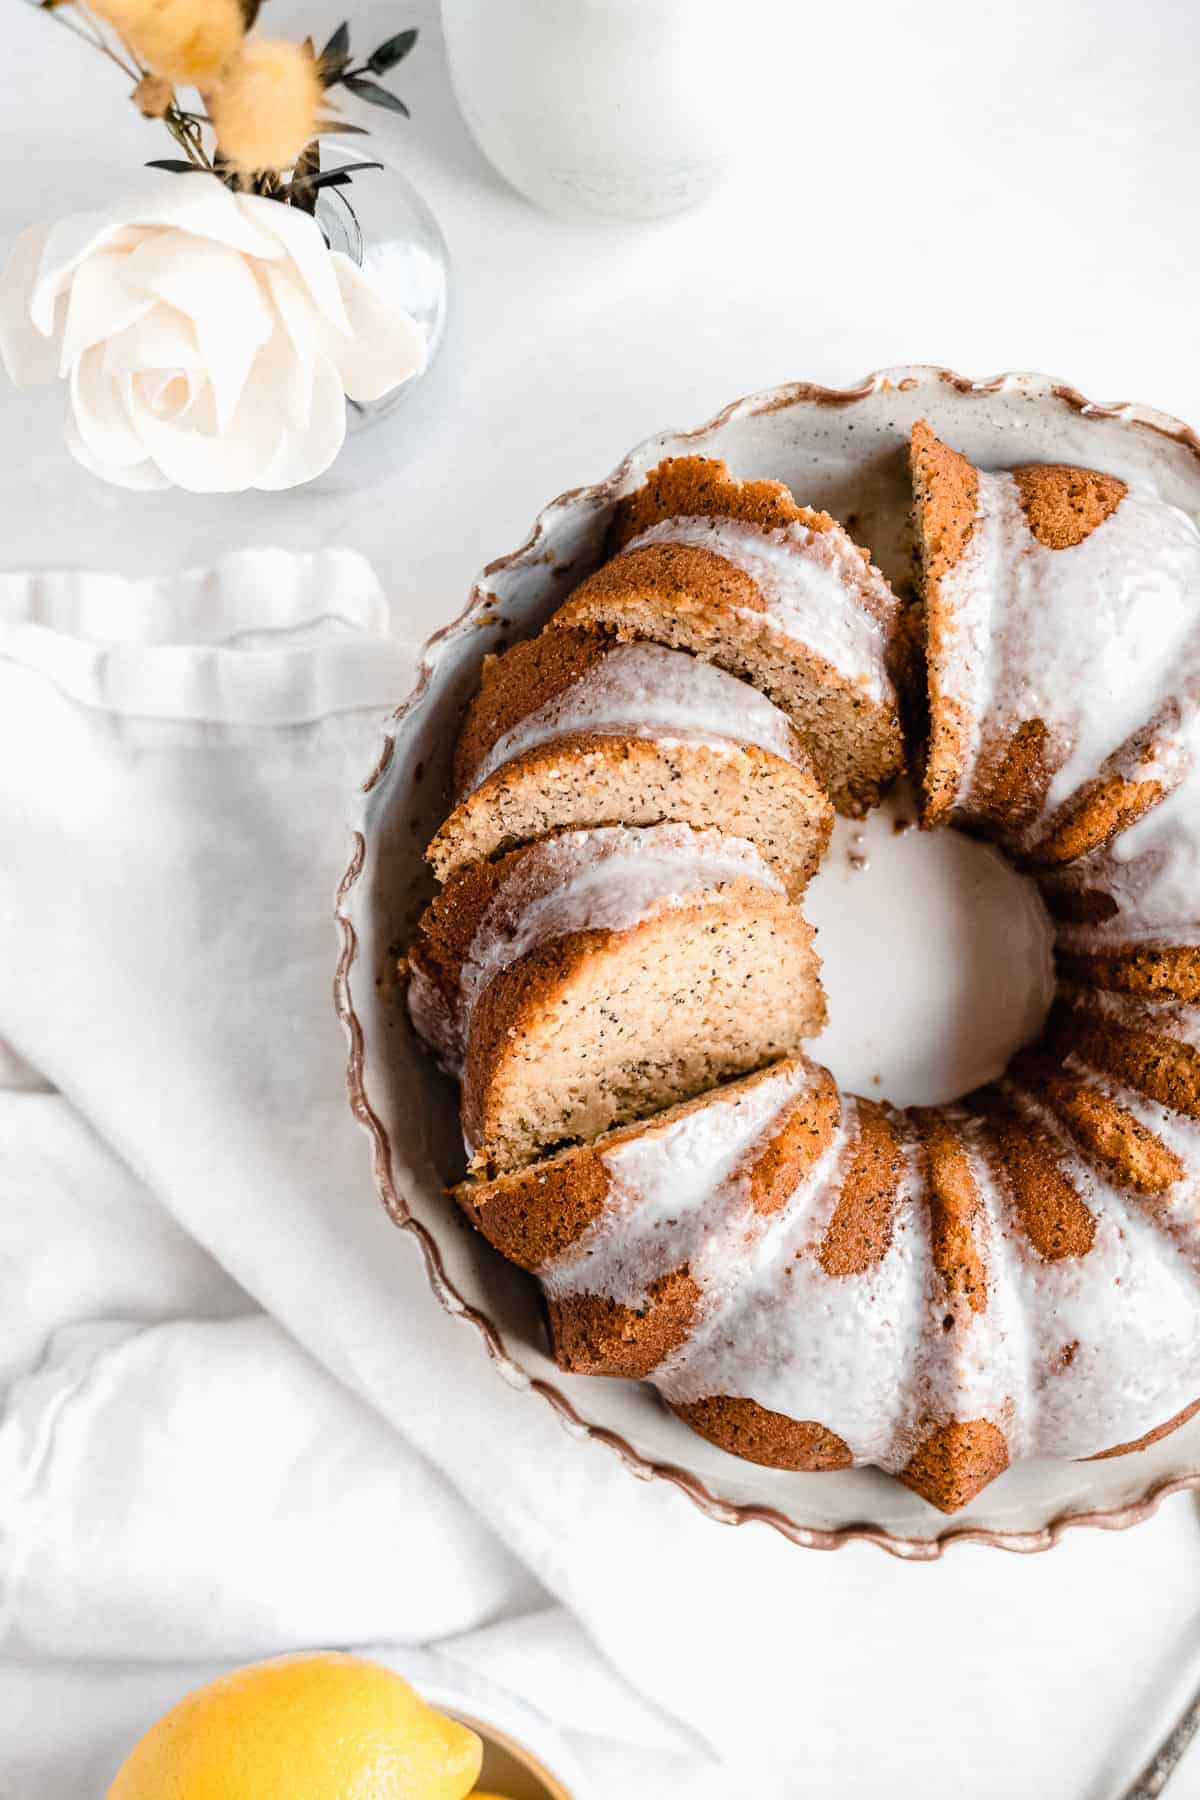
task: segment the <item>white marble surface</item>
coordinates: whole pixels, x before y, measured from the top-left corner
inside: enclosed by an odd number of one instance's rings
[[[559,490],[603,474],[630,444],[659,427],[697,422],[738,393],[797,377],[842,385],[881,363],[929,359],[981,377],[1009,366],[1049,369],[1097,399],[1136,398],[1200,422],[1200,369],[1195,352],[1198,13],[1191,0],[1017,0],[1004,9],[967,9],[951,0],[863,0],[833,9],[781,4],[729,9],[728,31],[759,30],[762,42],[761,136],[743,173],[705,210],[659,226],[567,225],[536,212],[492,177],[453,109],[431,0],[401,7],[372,0],[354,10],[356,39],[365,46],[410,19],[426,28],[421,48],[398,78],[414,122],[369,117],[440,215],[457,266],[457,322],[433,411],[413,419],[400,465],[369,490],[212,500],[110,492],[68,462],[58,437],[59,395],[0,393],[0,518],[5,566],[99,565],[137,574],[204,560],[238,543],[351,544],[369,554],[386,583],[398,632],[421,636],[455,611],[477,566],[520,541],[537,507]],[[810,1560],[801,1618],[764,1611],[763,1628],[797,1664],[797,1715],[787,1726],[813,1736],[813,1795],[1041,1795],[1110,1800],[1200,1662],[1200,1527],[1190,1500],[1173,1500],[1154,1521],[1125,1536],[1078,1535],[1044,1559],[959,1550],[937,1568],[904,1568],[863,1549]],[[99,164],[163,154],[157,131],[116,105],[120,79],[31,8],[6,8],[4,105],[0,115],[0,228],[5,236],[47,208],[74,205],[94,194]],[[271,19],[328,29],[335,21],[326,6],[271,0]],[[1200,1750],[1177,1776],[1172,1796],[1200,1798]],[[97,153],[99,106],[118,127]]]

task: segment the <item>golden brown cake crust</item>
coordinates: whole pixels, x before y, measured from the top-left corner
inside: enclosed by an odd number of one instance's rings
[[[638,1310],[602,1296],[582,1294],[547,1301],[551,1336],[557,1365],[568,1372],[640,1379],[650,1374],[669,1353],[680,1346],[688,1337],[700,1291],[685,1268],[665,1274],[649,1286],[647,1306]]]
[[[828,514],[799,506],[786,485],[772,480],[744,481],[732,479],[726,464],[721,459],[687,456],[666,459],[649,472],[641,486],[618,502],[610,534],[610,546],[613,553],[647,529],[669,518],[693,516],[723,516],[738,519],[766,532],[798,522],[817,532],[834,528],[835,522]]]
[[[494,863],[478,862],[461,869],[434,895],[422,915],[401,971],[418,972],[438,993],[441,1007],[450,1015],[456,1010],[459,976],[479,923],[502,880],[535,846],[524,844]]]
[[[494,744],[518,723],[574,685],[606,654],[610,641],[602,634],[581,630],[559,630],[519,642],[500,655],[488,657],[484,663],[480,689],[467,710],[454,757],[454,785],[459,796],[468,790],[481,763]]]
[[[691,1429],[720,1447],[748,1461],[780,1469],[817,1472],[850,1468],[854,1460],[847,1443],[826,1427],[814,1421],[797,1421],[746,1398],[718,1395],[672,1408]]]
[[[729,608],[765,614],[767,602],[753,576],[706,547],[665,542],[646,544],[604,564],[582,583],[556,615],[556,629],[562,629],[560,621],[594,624],[593,606],[612,600],[624,602],[633,594],[652,592],[657,602],[684,616],[726,616]],[[631,635],[618,630],[617,636]]]
[[[1046,1029],[1046,1041],[1061,1051],[1074,1050],[1087,1062],[1161,1104],[1188,1117],[1200,1118],[1200,1053],[1194,1047],[1159,1033],[1118,1027],[1065,1006],[1054,1007]]]
[[[1191,1004],[1200,1001],[1200,949],[1188,946],[1125,949],[1108,955],[1060,953],[1059,968],[1063,977],[1077,984],[1156,999],[1172,999]]]
[[[746,1168],[745,1177],[753,1211],[761,1216],[771,1215],[787,1202],[833,1140],[840,1118],[841,1106],[837,1087],[828,1071],[821,1070],[816,1086],[797,1097],[773,1123],[768,1140]]]
[[[955,1512],[964,1506],[1009,1466],[1008,1447],[1002,1430],[992,1421],[981,1419],[969,1421],[953,1421],[937,1426],[924,1437],[898,1478],[943,1512]]]
[[[1068,549],[1081,543],[1114,512],[1128,491],[1127,484],[1116,477],[1083,468],[1057,464],[1016,466],[1012,472],[1030,529],[1039,542],[1052,550]]]
[[[932,1263],[949,1297],[962,1297],[974,1314],[986,1311],[988,1300],[987,1266],[975,1229],[983,1207],[966,1151],[960,1136],[936,1109],[916,1109],[911,1116],[917,1128],[924,1153],[926,1202],[929,1214]]]
[[[924,748],[922,826],[928,830],[946,822],[953,808],[964,762],[969,723],[958,701],[942,692],[938,671],[955,623],[940,601],[940,583],[960,560],[972,535],[978,502],[978,474],[969,461],[937,438],[923,419],[911,428],[910,461],[914,493],[915,538],[919,553],[918,583],[923,605],[926,647],[928,739]]]
[[[1085,1256],[1091,1250],[1095,1234],[1095,1220],[1088,1207],[1064,1173],[1054,1146],[1044,1129],[1022,1117],[993,1091],[985,1090],[972,1098],[989,1125],[985,1144],[990,1160],[1001,1176],[1012,1201],[1017,1219],[1032,1248],[1047,1262]]]
[[[1010,734],[993,740],[980,751],[971,785],[969,810],[973,826],[987,834],[1020,831],[1039,817],[1054,773],[1047,756],[1048,732],[1041,718],[1022,721]]]
[[[581,1147],[492,1182],[463,1182],[451,1191],[463,1211],[508,1260],[531,1272],[565,1251],[602,1212],[611,1187],[599,1144]]]
[[[920,509],[921,571],[928,601],[930,586],[935,587],[960,561],[973,532],[978,502],[979,473],[966,457],[942,442],[922,419],[911,428],[910,453],[912,475]]]
[[[1136,782],[1123,777],[1112,777],[1088,788],[1070,808],[1022,860],[1028,867],[1056,867],[1073,861],[1107,844],[1146,813],[1164,796],[1164,786],[1157,778]]]
[[[1186,1174],[1183,1162],[1154,1132],[1108,1096],[1055,1066],[1051,1060],[1034,1052],[1023,1052],[1012,1062],[1010,1076],[1027,1086],[1032,1086],[1064,1124],[1086,1156],[1110,1178],[1142,1195],[1161,1193]]]
[[[882,1261],[891,1246],[895,1211],[905,1168],[899,1135],[882,1107],[861,1099],[857,1100],[858,1136],[841,1184],[838,1200],[817,1254],[822,1270],[833,1279],[859,1275]]]

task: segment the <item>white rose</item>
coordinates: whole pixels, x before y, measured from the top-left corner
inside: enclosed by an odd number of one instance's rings
[[[104,213],[82,214],[22,234],[0,279],[0,354],[13,381],[22,386],[60,376],[70,382],[66,439],[75,458],[97,474],[129,488],[180,487],[204,492],[285,488],[313,478],[330,465],[345,439],[347,397],[362,402],[378,398],[421,370],[425,356],[424,332],[409,314],[387,300],[346,255],[329,250],[314,219],[300,210],[257,196],[235,194],[210,175],[160,173],[144,193]]]

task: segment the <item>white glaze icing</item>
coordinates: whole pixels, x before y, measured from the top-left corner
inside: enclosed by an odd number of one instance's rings
[[[841,530],[817,531],[798,522],[766,532],[742,521],[721,517],[685,516],[661,521],[635,537],[623,548],[622,555],[652,544],[673,543],[711,550],[752,577],[765,603],[766,615],[779,631],[812,651],[876,702],[895,698],[885,664],[886,640],[884,623],[893,619],[897,603],[884,578],[871,568]],[[748,619],[761,616],[745,608]]]
[[[1149,766],[1150,778],[1161,780],[1168,792],[1111,842],[1047,878],[1047,888],[1051,895],[1081,893],[1108,897],[1110,916],[1087,922],[1062,922],[1056,929],[1056,943],[1067,952],[1100,952],[1124,946],[1176,946],[1200,943],[1200,766],[1195,757],[1200,744],[1200,722],[1193,720]]]
[[[753,1082],[740,1093],[718,1090],[706,1105],[664,1126],[653,1125],[604,1151],[601,1157],[610,1183],[604,1211],[567,1250],[540,1271],[548,1292],[558,1299],[577,1292],[601,1294],[630,1307],[643,1305],[652,1282],[687,1262],[698,1265],[705,1246],[719,1235],[723,1222],[733,1215],[739,1233],[750,1229],[744,1182],[745,1165],[758,1141],[776,1125],[781,1111],[813,1086],[819,1072],[811,1064],[786,1065]]]
[[[1199,1352],[1197,1187],[1191,1179],[1160,1200],[1162,1218],[1110,1187],[1082,1158],[1049,1109],[1016,1084],[1004,1084],[1015,1107],[1050,1135],[1065,1174],[1092,1213],[1095,1237],[1087,1255],[1046,1261],[1029,1245],[1005,1185],[988,1157],[988,1127],[955,1108],[946,1111],[961,1131],[983,1212],[973,1228],[987,1271],[987,1306],[980,1312],[948,1298],[933,1268],[919,1164],[907,1141],[890,1247],[879,1262],[856,1276],[829,1277],[815,1255],[838,1202],[855,1137],[858,1102],[848,1098],[834,1140],[780,1211],[757,1219],[739,1184],[739,1171],[809,1076],[764,1081],[736,1107],[720,1096],[669,1127],[627,1140],[605,1156],[614,1184],[607,1211],[542,1276],[554,1298],[592,1292],[637,1307],[657,1276],[686,1265],[701,1294],[689,1336],[650,1377],[668,1399],[681,1405],[720,1393],[746,1397],[783,1416],[822,1424],[846,1442],[855,1460],[900,1471],[933,1421],[987,1419],[1001,1427],[1012,1458],[1035,1453],[1079,1458],[1133,1439],[1192,1403]],[[1172,1133],[1196,1157],[1196,1130]],[[1130,1109],[1151,1123],[1146,1105]]]
[[[1124,1086],[1073,1053],[1063,1059],[1063,1070],[1086,1089],[1116,1104],[1147,1129],[1181,1160],[1185,1174],[1167,1189],[1140,1199],[1142,1209],[1167,1232],[1196,1272],[1200,1274],[1200,1121],[1192,1120]]]
[[[1179,686],[1181,668],[1196,664],[1200,623],[1200,534],[1190,517],[1144,490],[1130,489],[1113,513],[1076,546],[1057,550],[1044,547],[1031,532],[1014,476],[980,472],[976,518],[964,555],[939,583],[948,626],[938,671],[942,691],[962,708],[971,725],[957,798],[967,801],[981,747],[1027,720],[1041,718],[1049,730],[1047,752],[1054,770],[1043,815],[1054,812],[1097,773],[1122,744],[1155,720],[1166,696]]]
[[[1005,1084],[1019,1109],[1051,1136],[1062,1171],[1096,1221],[1093,1242],[1086,1255],[1044,1262],[1029,1245],[1012,1214],[999,1247],[1014,1272],[1020,1295],[1020,1314],[1031,1339],[1029,1424],[1026,1442],[1016,1444],[1017,1453],[1084,1457],[1138,1437],[1195,1401],[1200,1353],[1200,1310],[1195,1273],[1139,1205],[1117,1191],[1083,1159],[1053,1114],[1029,1093]]]
[[[413,1025],[450,1071],[461,1073],[473,1009],[483,991],[500,973],[539,946],[572,933],[596,930],[624,932],[662,909],[684,905],[704,891],[735,880],[748,880],[773,893],[783,894],[784,885],[749,841],[677,823],[642,828],[606,827],[565,833],[540,841],[515,860],[486,907],[476,927],[459,972],[457,993],[451,1007],[417,964],[410,981],[408,999]]]
[[[981,1208],[971,1226],[986,1275],[986,1307],[976,1313],[965,1296],[948,1297],[931,1264],[926,1274],[926,1307],[920,1367],[922,1379],[912,1397],[906,1438],[896,1449],[902,1465],[909,1446],[914,1448],[932,1421],[985,1419],[999,1426],[1018,1455],[1029,1445],[1031,1343],[1016,1264],[1006,1251],[1005,1235],[1010,1226],[1008,1203],[986,1152],[986,1136],[978,1120],[956,1107],[946,1111],[959,1132]]]
[[[478,788],[498,767],[531,749],[574,732],[714,742],[720,745],[750,743],[792,763],[805,761],[798,737],[786,715],[757,690],[727,672],[685,653],[649,643],[615,644],[587,668],[572,686],[529,714],[496,740],[474,773],[468,792]]]
[[[897,1209],[891,1249],[880,1263],[860,1276],[832,1279],[824,1273],[815,1255],[834,1211],[856,1130],[856,1102],[847,1099],[840,1134],[785,1207],[765,1221],[743,1256],[737,1237],[727,1244],[724,1263],[712,1257],[700,1276],[702,1317],[688,1341],[665,1360],[653,1379],[671,1401],[684,1404],[715,1394],[738,1394],[794,1419],[821,1423],[845,1439],[857,1460],[886,1463],[903,1422],[903,1391],[921,1340],[923,1233],[907,1188]]]

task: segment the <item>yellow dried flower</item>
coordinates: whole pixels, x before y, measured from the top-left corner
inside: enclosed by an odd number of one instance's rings
[[[159,76],[147,74],[141,79],[134,90],[133,98],[145,118],[164,118],[173,98],[173,88],[170,82]]]
[[[143,63],[153,73],[173,82],[205,89],[215,81],[240,48],[244,34],[244,20],[240,0],[88,0],[93,10],[112,24]]]
[[[219,151],[239,172],[246,174],[292,167],[313,136],[323,91],[314,59],[302,46],[283,41],[263,40],[246,43],[208,99]]]

